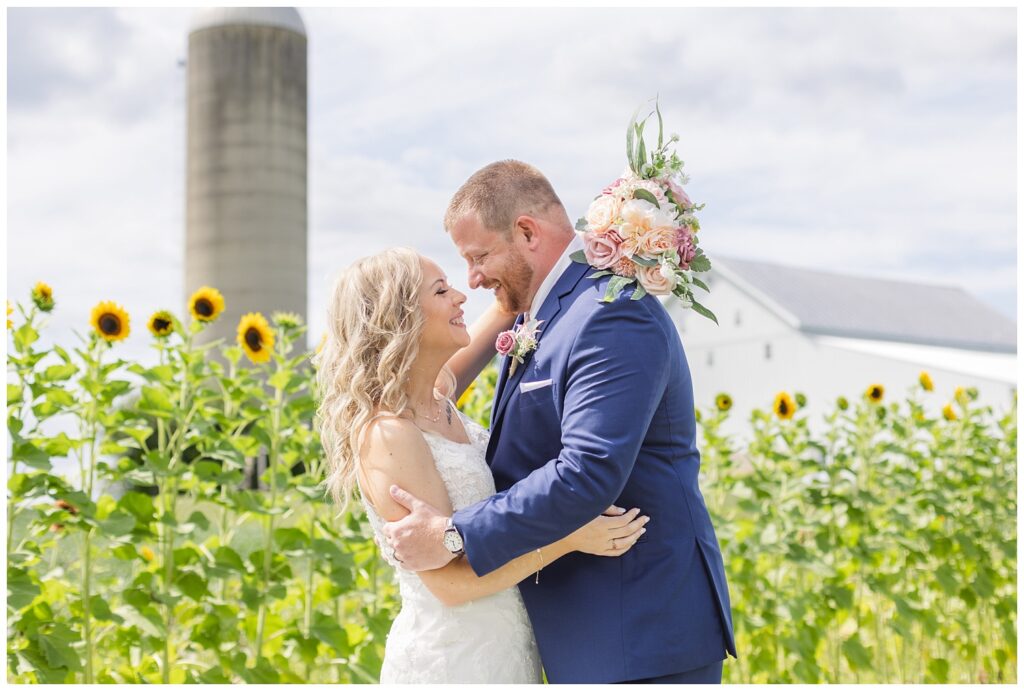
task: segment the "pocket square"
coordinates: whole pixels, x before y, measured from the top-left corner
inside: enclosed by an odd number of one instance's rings
[[[530,382],[521,382],[519,386],[520,390],[520,393],[525,393],[546,387],[551,386],[552,382],[551,378],[546,380]]]

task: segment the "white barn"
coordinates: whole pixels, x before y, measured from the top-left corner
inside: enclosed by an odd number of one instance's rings
[[[1016,388],[1016,324],[958,287],[861,277],[716,256],[708,281],[710,296],[698,289],[698,299],[716,314],[719,325],[679,306],[675,297],[665,303],[680,332],[692,374],[696,406],[711,407],[718,392],[729,393],[734,403],[727,430],[736,434],[746,428],[752,408],[770,409],[775,395],[781,391],[805,393],[812,427],[841,395],[855,402],[872,383],[884,385],[886,402],[902,398],[917,384],[920,371],[928,371],[936,390],[925,397],[929,411],[938,413],[958,386],[977,387],[980,401],[1001,411],[1008,409]]]

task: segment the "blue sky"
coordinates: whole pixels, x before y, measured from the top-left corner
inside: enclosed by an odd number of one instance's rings
[[[309,36],[309,312],[312,344],[323,331],[326,297],[335,273],[355,259],[391,245],[410,245],[438,260],[458,286],[465,286],[464,267],[440,226],[449,196],[471,172],[492,160],[513,157],[534,163],[549,176],[574,219],[624,165],[624,128],[634,108],[658,93],[668,129],[679,133],[693,200],[708,204],[702,215],[701,245],[713,259],[717,254],[867,275],[963,286],[1007,316],[1016,317],[1016,18],[1015,9],[573,9],[309,9],[301,10]],[[72,329],[85,330],[91,305],[106,298],[123,303],[132,315],[132,336],[121,346],[123,356],[150,357],[145,321],[156,308],[183,309],[185,72],[189,10],[85,9],[8,9],[8,157],[7,295],[23,300],[36,279],[50,282],[58,302],[47,336],[68,345]],[[483,292],[471,295],[467,316],[480,313],[491,298]]]

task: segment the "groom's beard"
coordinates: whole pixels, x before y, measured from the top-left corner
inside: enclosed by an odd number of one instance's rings
[[[496,281],[501,285],[502,291],[496,294],[496,299],[501,309],[509,314],[516,314],[527,311],[531,306],[528,300],[530,285],[533,279],[533,268],[517,253],[510,253],[506,266],[506,273]]]

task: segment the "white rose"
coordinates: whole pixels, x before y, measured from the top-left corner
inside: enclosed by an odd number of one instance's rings
[[[673,289],[678,281],[675,269],[672,265],[667,262],[660,264],[660,273],[664,278],[672,283]]]
[[[635,228],[637,234],[641,233],[654,227],[655,213],[659,209],[646,200],[638,199],[632,199],[621,206],[620,214],[625,226],[631,226]]]
[[[603,234],[615,220],[619,214],[620,202],[616,197],[611,195],[602,195],[592,202],[587,212],[586,217],[589,230],[597,234]]]

